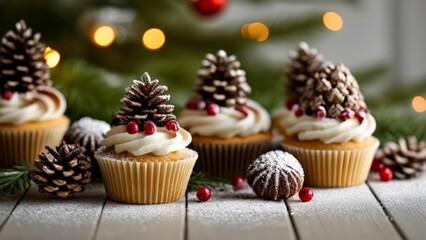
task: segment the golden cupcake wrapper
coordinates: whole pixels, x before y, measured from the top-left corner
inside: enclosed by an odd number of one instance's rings
[[[192,142],[191,147],[193,149],[199,153],[199,159],[193,170],[197,172],[209,173],[210,175],[229,179],[237,175],[245,176],[249,164],[270,148],[270,139],[262,141],[229,144],[198,142]]]
[[[282,147],[297,158],[303,167],[305,174],[305,185],[315,187],[345,187],[358,185],[366,181],[375,153],[379,145],[379,141],[375,139],[374,143],[363,148],[346,150],[312,149],[308,149],[294,146],[282,143]]]
[[[101,154],[94,154],[99,164],[102,174],[106,191],[109,198],[113,201],[136,204],[156,204],[172,202],[179,200],[184,194],[194,165],[199,154],[191,150],[187,149],[189,153],[188,158],[176,161],[154,162],[142,162],[122,160],[117,160]]]
[[[2,127],[0,130],[0,167],[9,167],[26,162],[32,165],[40,152],[43,151],[46,145],[54,146],[59,144],[62,140],[64,135],[68,128],[69,122],[68,118],[64,117],[63,118],[51,125],[45,126],[42,128],[36,129],[20,129],[17,127],[12,126],[8,127]]]

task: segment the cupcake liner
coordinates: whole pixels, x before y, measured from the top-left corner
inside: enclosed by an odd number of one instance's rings
[[[358,185],[366,181],[375,153],[379,145],[379,141],[374,138],[374,143],[364,147],[345,150],[337,150],[327,149],[327,145],[324,145],[324,149],[311,149],[293,146],[282,142],[282,147],[297,158],[303,167],[305,174],[305,185],[315,187],[345,187]]]
[[[190,147],[199,153],[199,159],[193,170],[200,172],[211,174],[209,175],[230,179],[237,175],[246,176],[247,166],[263,153],[269,149],[270,145],[270,139],[255,142],[235,143],[218,143],[196,142],[193,141]]]
[[[20,126],[2,126],[0,129],[0,167],[8,167],[24,163],[28,163],[32,165],[40,152],[43,151],[46,145],[54,146],[59,144],[68,128],[69,122],[69,118],[63,117],[60,119],[41,123],[42,127],[33,129]]]
[[[191,150],[187,149],[188,153],[187,159],[165,162],[141,162],[115,159],[110,156],[97,153],[95,155],[100,167],[102,174],[106,191],[109,198],[113,201],[136,204],[156,204],[172,202],[179,200],[184,194],[194,165],[198,157],[197,153]]]

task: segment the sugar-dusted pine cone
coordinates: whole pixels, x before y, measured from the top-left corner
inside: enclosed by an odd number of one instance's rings
[[[309,79],[313,78],[314,74],[320,70],[322,66],[323,62],[323,55],[319,53],[317,49],[313,48],[310,48],[308,44],[304,42],[300,42],[297,52],[290,52],[289,56],[291,60],[288,64],[285,71],[286,78],[284,82],[289,96],[297,98],[301,96],[305,89],[306,84]]]
[[[344,110],[350,110],[354,112],[357,112],[361,110],[367,110],[367,107],[364,101],[364,97],[360,91],[358,84],[356,80],[347,67],[342,64],[337,65],[327,64],[319,72],[315,73],[314,78],[309,79],[306,84],[305,91],[301,96],[300,103],[304,112],[309,115],[313,115],[318,110],[320,106],[324,107],[327,111],[327,117],[331,118],[340,119],[341,115]]]
[[[83,192],[84,188],[83,186],[91,182],[91,174],[90,170],[92,166],[89,159],[83,154],[85,150],[81,146],[63,143],[53,148],[46,146],[47,152],[41,152],[38,159],[35,162],[34,168],[30,171],[29,176],[39,187],[39,192],[52,194],[62,198],[70,197],[70,194]]]
[[[241,65],[235,55],[228,56],[224,50],[219,50],[216,55],[208,53],[202,63],[202,67],[198,72],[198,77],[196,89],[198,93],[206,103],[215,103],[221,106],[231,107],[244,105],[247,100],[246,96],[252,91],[246,80],[246,74],[244,70],[240,69]]]
[[[135,121],[139,126],[143,127],[146,121],[152,121],[159,127],[164,127],[168,121],[177,119],[173,114],[174,106],[167,104],[170,99],[170,95],[163,95],[164,92],[168,90],[167,86],[157,85],[159,83],[158,79],[152,81],[148,73],[144,73],[140,81],[135,79],[132,86],[126,89],[126,94],[121,100],[122,105],[123,105],[116,115],[112,122],[112,126],[121,125],[125,125],[131,121]]]
[[[3,38],[0,50],[0,92],[7,90],[21,93],[34,90],[41,86],[49,86],[51,85],[49,68],[45,61],[44,57],[45,45],[39,42],[41,36],[40,33],[33,34],[31,28],[27,28],[26,23],[22,20],[15,24],[15,29],[7,32]]]
[[[378,150],[375,158],[379,160],[386,166],[392,169],[394,174],[394,177],[398,179],[406,179],[411,178],[416,176],[423,170],[424,164],[426,161],[426,141],[418,141],[415,136],[410,136],[406,138],[401,138],[396,142],[390,142],[386,143],[383,149]]]

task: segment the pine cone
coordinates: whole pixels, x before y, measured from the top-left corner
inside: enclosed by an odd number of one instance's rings
[[[346,109],[352,110],[353,112],[357,112],[362,109],[367,110],[367,107],[364,101],[364,98],[360,90],[357,82],[347,67],[342,64],[336,66],[332,64],[328,64],[318,72],[314,74],[314,78],[309,79],[306,84],[305,91],[302,95],[300,101],[303,111],[309,115],[313,115],[320,106],[323,106],[327,111],[327,117],[339,119],[342,111]]]
[[[415,136],[410,136],[406,138],[400,138],[398,142],[390,142],[386,143],[383,149],[378,150],[375,158],[379,160],[386,166],[392,169],[394,174],[394,177],[398,179],[406,179],[414,177],[418,175],[423,169],[424,164],[426,161],[426,141],[421,141],[419,142]]]
[[[287,90],[290,97],[294,97],[299,98],[304,92],[306,84],[309,79],[313,78],[314,74],[320,70],[323,63],[323,55],[318,52],[315,48],[310,48],[308,44],[304,42],[300,42],[299,47],[297,52],[290,52],[289,56],[291,59],[287,66],[285,74],[286,76],[285,86]]]
[[[45,45],[39,42],[41,35],[40,33],[32,34],[32,29],[27,27],[24,21],[16,22],[15,29],[6,33],[2,40],[2,44],[0,50],[0,93],[6,90],[23,93],[29,91],[35,90],[40,86],[49,86],[51,85],[49,68],[45,61],[44,57]]]
[[[247,100],[246,95],[252,91],[246,80],[245,71],[240,69],[241,65],[235,55],[227,56],[227,53],[223,50],[219,50],[216,56],[209,53],[202,62],[202,68],[198,71],[197,92],[203,99],[206,103],[215,103],[221,106],[231,107],[244,105]]]
[[[49,193],[65,199],[67,197],[71,194],[85,191],[83,185],[87,184],[91,182],[91,175],[90,170],[92,166],[90,162],[83,153],[86,150],[77,145],[63,143],[53,148],[46,145],[47,153],[43,152],[39,154],[39,158],[35,162],[35,166],[29,174],[30,178],[37,184],[39,185],[39,191],[43,193]]]
[[[143,127],[146,121],[152,121],[159,127],[164,127],[168,121],[177,119],[173,114],[174,106],[166,104],[170,99],[170,95],[161,95],[169,89],[165,86],[157,85],[160,81],[151,79],[148,73],[144,73],[140,81],[134,79],[132,87],[126,89],[126,95],[121,99],[121,103],[124,105],[118,112],[112,122],[112,126],[121,125],[125,125],[131,121],[135,121],[138,125]]]

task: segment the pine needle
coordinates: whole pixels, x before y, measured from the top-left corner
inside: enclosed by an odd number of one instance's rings
[[[189,191],[195,191],[200,187],[202,186],[207,187],[214,189],[222,187],[225,184],[229,184],[230,180],[218,177],[214,177],[207,174],[205,173],[199,172],[192,175],[189,181],[187,189]]]
[[[28,188],[30,184],[30,179],[27,174],[31,171],[32,167],[27,164],[23,164],[25,165],[20,165],[14,166],[10,168],[0,168],[0,196],[10,195],[14,195]]]

